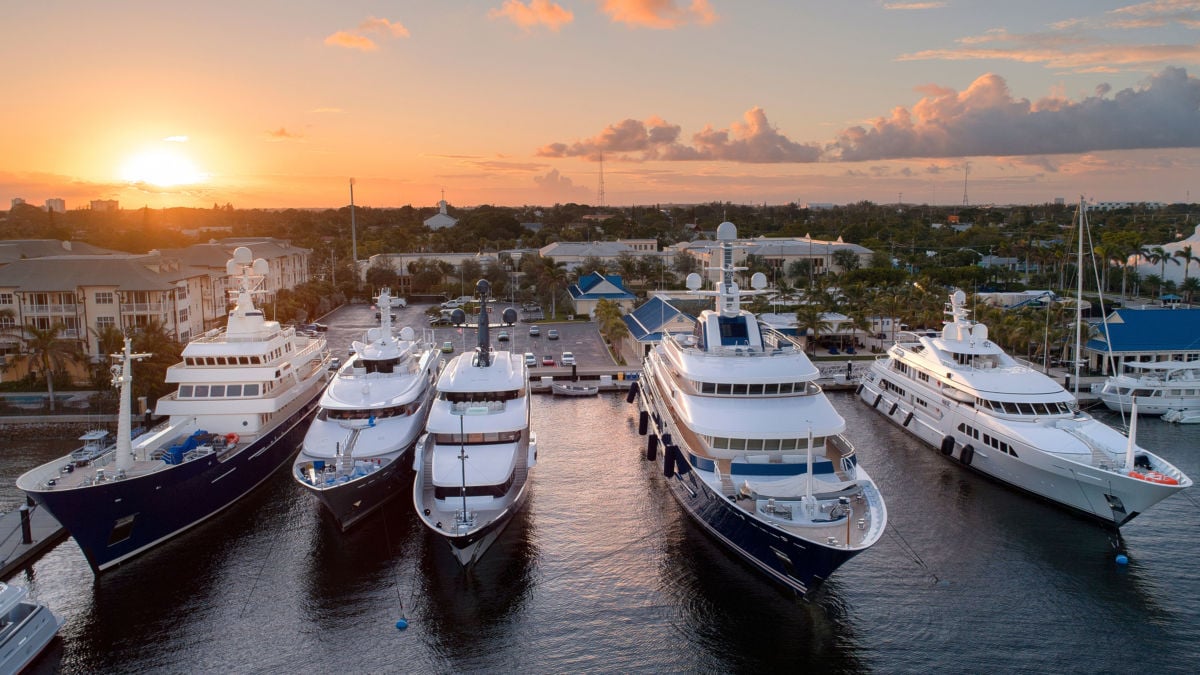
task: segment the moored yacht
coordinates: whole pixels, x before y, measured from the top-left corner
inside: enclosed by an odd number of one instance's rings
[[[0,582],[0,673],[18,673],[35,660],[55,636],[63,622],[44,605],[29,600],[27,589]]]
[[[490,286],[486,280],[480,280],[476,288],[480,304],[476,350],[455,356],[439,375],[436,397],[427,420],[426,433],[417,443],[414,459],[414,504],[421,520],[430,530],[445,539],[456,558],[466,567],[481,557],[529,497],[529,473],[537,461],[536,436],[530,431],[530,385],[523,354],[492,349],[489,342],[488,305]],[[515,310],[507,309],[504,318],[505,324],[515,321]],[[455,310],[454,323],[463,323],[463,310]]]
[[[344,531],[402,491],[406,454],[424,429],[441,358],[431,340],[417,340],[413,328],[405,327],[395,336],[389,311],[380,312],[380,325],[367,330],[362,340],[353,342],[353,355],[338,371],[321,398],[317,414],[308,429],[301,450],[293,466],[293,479],[315,494]],[[378,297],[379,307],[392,307],[386,288]]]
[[[1187,413],[1200,413],[1200,361],[1128,361],[1124,363],[1125,373],[1111,376],[1104,382],[1093,385],[1092,390],[1110,410],[1128,413],[1132,410],[1132,400],[1136,396],[1138,413],[1146,415],[1164,415],[1177,410],[1176,416]]]
[[[1191,485],[1192,481],[1169,462],[1136,444],[1134,432],[1128,437],[1077,409],[1075,398],[1049,377],[1012,359],[989,337],[986,325],[969,320],[965,294],[960,289],[950,296],[947,322],[940,334],[902,337],[870,368],[857,392],[863,402],[959,464],[1113,526],[1121,526],[1163,499]]]
[[[639,433],[648,434],[646,458],[660,462],[672,494],[690,516],[712,535],[767,576],[802,594],[812,591],[846,561],[876,543],[886,529],[886,505],[874,481],[859,464],[853,446],[841,435],[846,425],[815,381],[821,374],[793,339],[760,323],[755,315],[739,307],[742,293],[734,281],[733,249],[737,228],[726,221],[717,230],[722,249],[721,277],[716,291],[702,292],[699,275],[689,275],[687,287],[697,294],[716,297],[716,309],[702,311],[693,334],[679,337],[668,334],[646,355],[640,380],[631,389],[629,400],[637,399],[640,410]],[[751,283],[757,290],[765,286],[764,276],[756,273]]]
[[[158,400],[154,411],[169,421],[130,441],[130,389],[133,362],[148,354],[133,354],[127,338],[112,383],[121,390],[116,447],[83,463],[69,455],[29,471],[19,478],[16,485],[45,507],[74,537],[94,571],[102,571],[179,534],[224,509],[257,487],[294,454],[328,377],[329,354],[323,336],[306,337],[265,318],[252,299],[269,268],[265,259],[252,260],[250,249],[238,247],[226,268],[238,287],[230,293],[236,302],[225,329],[214,329],[189,342],[183,351],[183,361],[167,368],[165,381],[179,385],[176,391]]]

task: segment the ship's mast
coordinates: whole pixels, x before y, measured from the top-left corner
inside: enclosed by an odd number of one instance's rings
[[[116,456],[116,467],[119,474],[132,468],[133,458],[131,439],[131,404],[132,362],[152,355],[148,353],[131,353],[131,338],[125,337],[122,353],[111,355],[119,361],[112,368],[112,384],[119,389],[119,405]]]

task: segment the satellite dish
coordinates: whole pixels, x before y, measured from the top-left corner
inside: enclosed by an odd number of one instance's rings
[[[751,286],[756,290],[761,290],[767,286],[767,280],[765,274],[760,272],[752,275],[751,282]]]
[[[487,299],[490,295],[490,283],[485,279],[481,279],[477,282],[475,292],[481,301]]]
[[[415,332],[410,326],[406,326],[402,328],[399,334],[401,340],[408,341],[412,341],[415,337]]]
[[[227,262],[226,267],[227,275],[231,276],[235,276],[238,274],[240,265],[237,261],[232,259]]]
[[[702,279],[698,273],[690,273],[686,278],[686,287],[690,290],[694,291],[699,290],[702,286]]]
[[[732,223],[727,221],[720,224],[717,229],[717,241],[731,241],[736,240],[737,236],[736,226]]]
[[[502,322],[508,325],[515,324],[517,317],[517,313],[515,309],[511,307],[507,307],[502,314]]]
[[[454,309],[451,313],[451,322],[455,324],[461,324],[465,323],[465,319],[466,317],[465,312],[461,309]]]
[[[250,264],[252,261],[252,254],[249,248],[242,246],[238,246],[233,253],[233,260],[240,264]]]
[[[269,271],[269,264],[264,258],[258,258],[253,261],[252,269],[255,274],[261,276],[265,276]]]

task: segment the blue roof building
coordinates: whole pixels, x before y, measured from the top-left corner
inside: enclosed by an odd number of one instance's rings
[[[691,334],[696,323],[696,318],[683,312],[664,299],[657,297],[653,297],[634,311],[621,317],[634,340],[641,344],[659,342],[665,333],[678,334]]]
[[[1200,361],[1200,309],[1126,309],[1114,310],[1107,318],[1107,336],[1104,325],[1098,326],[1098,332],[1084,344],[1084,355],[1092,369],[1108,374],[1107,357],[1111,350],[1118,374],[1124,371],[1124,363],[1131,361]]]
[[[598,272],[594,272],[579,279],[579,281],[568,288],[573,304],[575,313],[593,316],[597,302],[601,299],[607,299],[618,304],[626,312],[632,310],[635,296],[623,286],[621,275],[603,275]]]

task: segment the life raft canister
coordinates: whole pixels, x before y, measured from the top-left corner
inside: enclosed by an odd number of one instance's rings
[[[1130,471],[1128,474],[1129,476],[1143,481],[1167,485],[1179,485],[1178,480],[1172,477],[1157,471],[1150,471],[1145,473],[1141,473],[1136,471]]]

